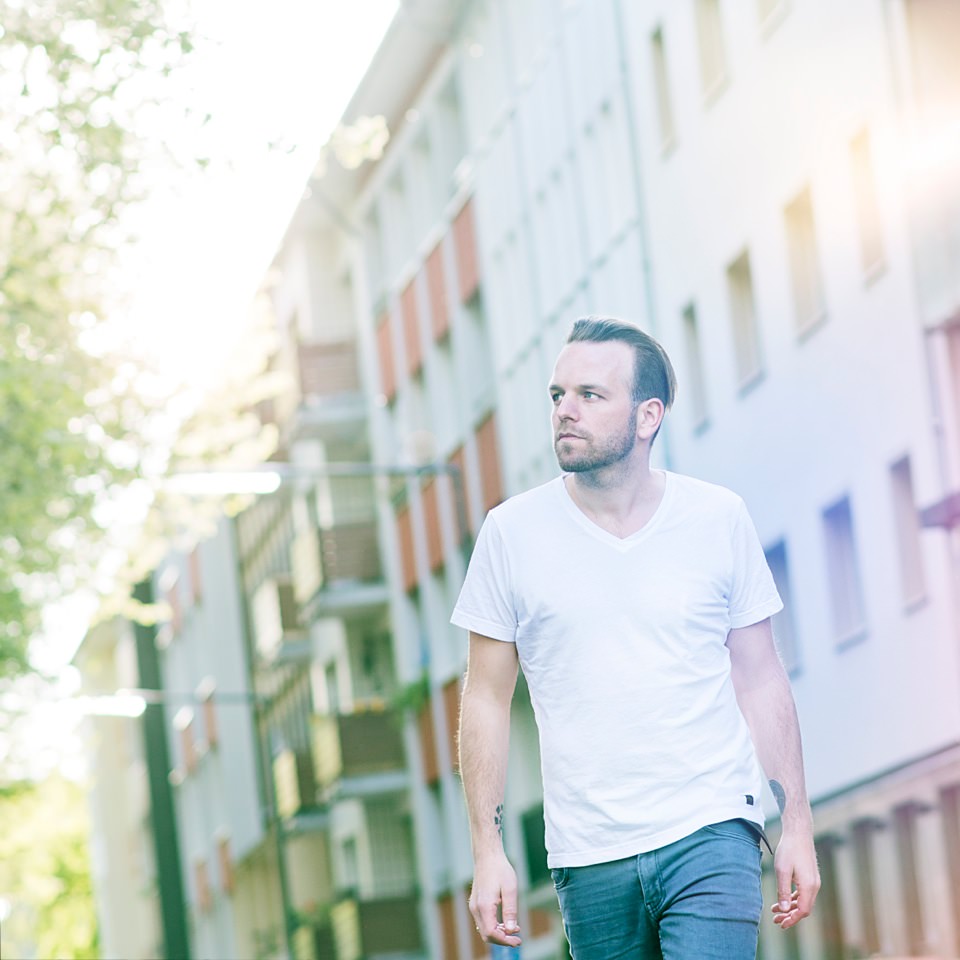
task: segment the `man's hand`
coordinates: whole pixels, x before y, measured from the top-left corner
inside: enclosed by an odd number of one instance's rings
[[[773,905],[774,922],[786,930],[811,914],[821,883],[812,836],[806,831],[795,833],[785,831],[778,843],[774,861],[778,890],[778,902]]]
[[[518,886],[515,871],[504,854],[500,853],[476,861],[473,886],[469,900],[469,907],[480,935],[485,942],[513,947],[521,945],[517,920],[517,894]]]

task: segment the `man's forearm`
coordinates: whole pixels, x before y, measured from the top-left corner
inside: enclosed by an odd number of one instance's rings
[[[509,704],[504,705],[495,699],[487,699],[472,691],[468,682],[462,697],[459,739],[460,769],[469,817],[474,859],[502,851],[502,818],[509,740]]]
[[[799,724],[792,694],[785,672],[781,669],[771,672],[758,684],[740,692],[738,698],[741,709],[748,723],[760,763],[766,775],[781,815],[781,820],[784,830],[811,829],[812,819],[806,791]]]

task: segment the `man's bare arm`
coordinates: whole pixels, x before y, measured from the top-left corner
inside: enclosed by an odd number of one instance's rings
[[[488,942],[517,947],[521,943],[517,921],[517,877],[503,850],[501,827],[509,741],[510,706],[518,673],[516,646],[470,632],[468,667],[462,696],[459,738],[460,769],[469,816],[474,862],[474,881],[470,899],[470,908],[480,933]],[[503,919],[498,919],[498,906]]]
[[[811,913],[820,885],[813,839],[812,816],[806,792],[799,725],[789,680],[775,648],[770,619],[750,626],[731,630],[726,641],[730,652],[732,677],[738,703],[750,729],[757,753],[781,813],[782,835],[774,858],[778,889],[778,902],[773,908],[775,922],[786,930]]]

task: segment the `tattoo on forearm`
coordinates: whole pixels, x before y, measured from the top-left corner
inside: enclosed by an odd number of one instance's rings
[[[504,812],[503,804],[498,804],[496,808],[494,819],[494,823],[500,836],[502,837],[503,831],[503,810]]]
[[[786,795],[783,786],[776,780],[770,779],[769,785],[775,799],[781,815],[784,813],[786,802]]]

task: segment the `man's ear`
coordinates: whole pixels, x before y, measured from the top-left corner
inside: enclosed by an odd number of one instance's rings
[[[637,438],[641,440],[650,440],[654,435],[662,422],[665,412],[664,403],[658,398],[651,398],[638,405],[636,419]]]

